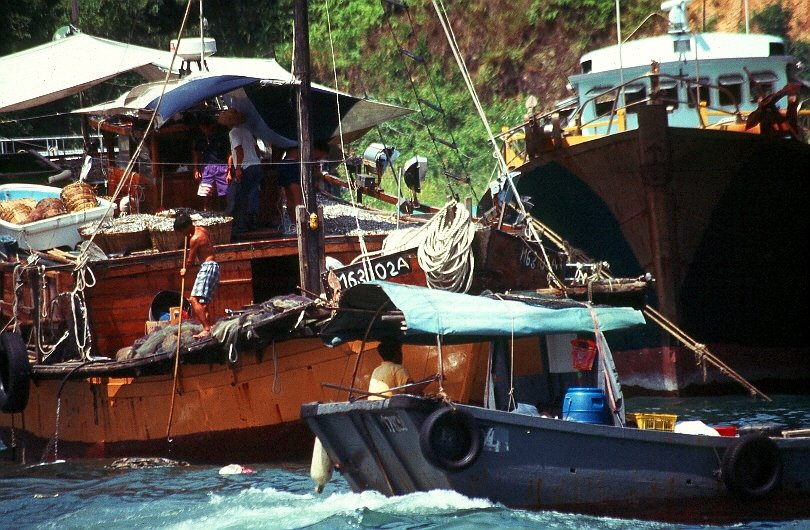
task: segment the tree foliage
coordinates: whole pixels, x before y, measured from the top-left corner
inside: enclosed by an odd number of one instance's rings
[[[26,49],[48,41],[57,27],[69,21],[69,4],[62,0],[28,0],[24,2],[17,0],[0,0],[0,55],[5,55]]]

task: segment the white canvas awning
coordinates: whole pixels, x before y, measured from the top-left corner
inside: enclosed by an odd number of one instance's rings
[[[75,94],[124,72],[135,70],[149,80],[157,80],[163,75],[157,65],[170,65],[171,52],[141,47],[79,33],[0,58],[0,113],[25,109],[48,103]]]

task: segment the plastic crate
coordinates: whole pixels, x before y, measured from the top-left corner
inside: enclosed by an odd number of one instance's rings
[[[677,417],[677,415],[653,413],[628,413],[627,416],[633,419],[639,429],[652,430],[673,431]]]

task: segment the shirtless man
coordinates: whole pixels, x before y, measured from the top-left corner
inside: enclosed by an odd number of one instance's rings
[[[206,227],[194,225],[189,215],[181,211],[176,217],[174,223],[175,231],[182,233],[186,238],[190,238],[189,249],[187,253],[185,262],[180,272],[181,277],[185,276],[186,268],[191,266],[195,260],[200,261],[200,268],[190,295],[190,300],[194,317],[203,325],[202,331],[194,336],[195,340],[210,335],[211,325],[208,306],[215,292],[219,282],[220,270],[218,263],[214,259],[214,250],[209,231]]]

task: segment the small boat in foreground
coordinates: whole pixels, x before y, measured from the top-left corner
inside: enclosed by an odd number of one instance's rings
[[[455,403],[440,391],[434,395],[396,394],[385,399],[303,404],[301,414],[353,491],[375,490],[390,496],[444,488],[521,509],[538,509],[644,519],[698,523],[810,517],[810,440],[805,431],[784,432],[779,438],[758,431],[737,436],[718,435],[724,429],[683,429],[670,414],[626,413],[621,387],[603,331],[629,329],[645,322],[640,311],[520,295],[472,296],[374,281],[345,291],[335,317],[321,330],[325,342],[336,345],[359,336],[375,339],[394,336],[406,343],[432,344],[439,350],[437,370],[441,390],[442,352],[446,345],[491,340],[490,355],[477,359],[490,369],[479,405]]]

